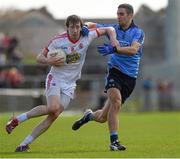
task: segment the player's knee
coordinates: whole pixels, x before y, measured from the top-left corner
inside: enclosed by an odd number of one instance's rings
[[[121,107],[121,103],[122,103],[121,99],[119,99],[113,98],[111,101],[112,106],[115,111],[119,111]]]
[[[49,107],[48,110],[48,114],[55,114],[57,111],[58,109],[59,108],[54,105],[53,105]]]
[[[57,116],[58,113],[58,115],[64,110],[63,107],[57,104],[58,105],[54,104],[56,105],[51,105],[48,109],[48,113],[52,115]]]
[[[51,111],[53,112],[49,113],[49,117],[50,117],[52,121],[56,120],[61,113],[62,113],[63,109],[62,107],[62,109],[58,109],[55,111]]]

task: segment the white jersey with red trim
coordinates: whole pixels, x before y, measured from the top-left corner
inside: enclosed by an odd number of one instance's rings
[[[66,32],[57,36],[51,40],[45,49],[47,51],[55,49],[61,49],[65,51],[66,55],[66,61],[64,65],[58,66],[52,66],[50,72],[48,73],[52,73],[59,81],[67,83],[74,83],[81,77],[81,73],[82,67],[84,63],[86,54],[88,47],[92,41],[94,39],[98,37],[98,35],[99,35],[97,30],[91,30],[88,36],[81,36],[79,40],[75,41],[73,41],[71,40]]]

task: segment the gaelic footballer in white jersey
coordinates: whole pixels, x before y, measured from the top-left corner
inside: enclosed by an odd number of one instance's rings
[[[66,61],[64,65],[58,66],[52,66],[46,80],[46,95],[50,96],[49,95],[49,89],[55,89],[59,85],[61,92],[73,98],[74,94],[74,90],[76,86],[76,81],[81,78],[81,73],[82,67],[85,61],[86,54],[88,47],[92,41],[93,39],[97,38],[99,35],[97,28],[93,30],[90,30],[88,36],[80,36],[80,38],[76,41],[71,40],[67,32],[61,34],[54,37],[45,48],[45,52],[56,49],[62,49],[66,54]],[[55,95],[59,94],[59,90],[57,90],[50,93],[51,95]]]

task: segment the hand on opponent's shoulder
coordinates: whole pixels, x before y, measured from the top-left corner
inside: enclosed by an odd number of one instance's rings
[[[83,37],[84,36],[88,36],[89,35],[89,31],[88,26],[84,25],[83,26],[81,32]]]

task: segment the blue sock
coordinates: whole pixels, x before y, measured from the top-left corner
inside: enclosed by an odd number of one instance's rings
[[[19,123],[26,121],[28,118],[27,117],[27,113],[22,113],[24,114],[20,114],[20,115],[16,117],[18,119]]]
[[[111,132],[110,135],[110,139],[111,143],[112,143],[117,140],[118,140],[118,133],[116,132]]]
[[[28,135],[20,145],[26,145],[31,143],[34,139],[31,135]]]

